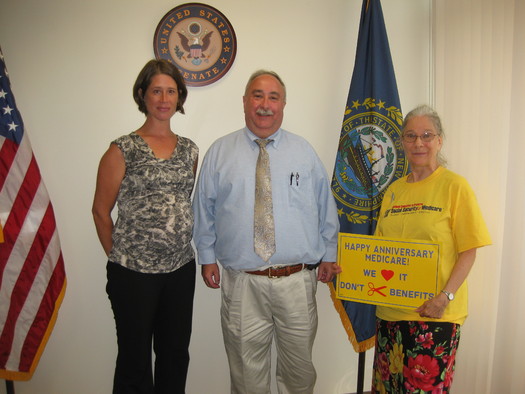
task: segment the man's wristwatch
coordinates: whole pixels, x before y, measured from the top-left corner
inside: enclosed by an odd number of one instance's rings
[[[449,300],[450,301],[454,300],[454,293],[448,292],[444,290],[440,291],[445,294]]]

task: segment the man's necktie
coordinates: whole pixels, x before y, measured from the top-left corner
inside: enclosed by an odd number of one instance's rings
[[[257,139],[256,142],[259,146],[259,155],[257,160],[256,171],[255,201],[254,212],[254,247],[255,253],[261,257],[266,263],[275,252],[275,232],[273,210],[269,156],[265,145],[274,140],[265,140]]]

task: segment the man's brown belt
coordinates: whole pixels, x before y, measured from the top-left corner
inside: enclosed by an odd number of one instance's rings
[[[277,278],[290,275],[298,272],[306,268],[309,269],[309,265],[303,264],[295,264],[297,265],[292,265],[275,268],[271,267],[267,269],[263,270],[253,271],[245,271],[246,273],[256,275],[266,276],[270,278]],[[316,267],[313,264],[312,267]]]

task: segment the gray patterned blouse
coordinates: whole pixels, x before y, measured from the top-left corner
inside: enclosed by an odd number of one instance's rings
[[[170,159],[158,159],[144,140],[134,132],[128,135],[124,135],[112,142],[118,146],[124,156],[126,168],[117,199],[118,217],[113,230],[113,247],[109,256],[109,260],[135,271],[146,273],[165,273],[174,271],[193,259],[194,253],[190,242],[192,237],[193,217],[191,206],[191,194],[194,184],[193,166],[198,154],[198,149],[195,143],[187,138],[178,136],[178,143]]]

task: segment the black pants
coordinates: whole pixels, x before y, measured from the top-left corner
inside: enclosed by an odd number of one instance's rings
[[[111,262],[107,264],[107,291],[115,317],[118,346],[118,353],[115,370],[113,394],[137,394],[184,393],[189,362],[189,347],[192,325],[192,318],[196,268],[193,260],[174,272],[163,274],[146,274],[133,271]],[[152,372],[152,343],[155,354],[154,376]]]

